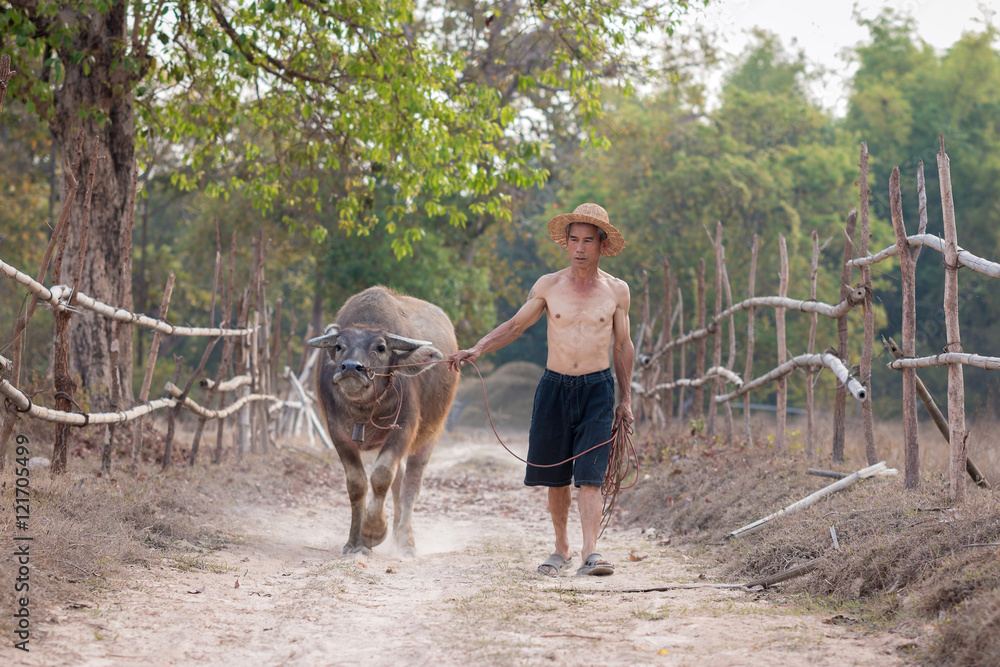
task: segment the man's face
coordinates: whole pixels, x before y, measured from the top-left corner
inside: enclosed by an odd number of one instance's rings
[[[573,223],[568,228],[566,241],[570,259],[573,264],[585,264],[599,259],[603,245],[600,235],[599,227],[585,223]]]

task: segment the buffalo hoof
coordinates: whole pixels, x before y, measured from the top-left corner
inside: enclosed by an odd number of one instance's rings
[[[342,552],[343,555],[352,555],[356,554],[369,555],[371,554],[371,550],[367,547],[363,546],[345,545]]]
[[[377,546],[385,540],[388,532],[388,524],[384,519],[379,522],[365,520],[362,525],[361,532],[362,539],[368,546],[373,547]]]
[[[412,537],[408,539],[395,539],[395,550],[399,557],[406,560],[413,560],[416,556],[415,543]],[[393,536],[398,535],[396,532]]]

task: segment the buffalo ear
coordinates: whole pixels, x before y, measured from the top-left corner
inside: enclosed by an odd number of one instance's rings
[[[339,326],[336,324],[330,324],[325,328],[323,336],[312,338],[307,341],[310,346],[321,348],[330,348],[335,345],[339,336]]]
[[[395,356],[393,372],[406,376],[412,376],[417,375],[431,368],[436,362],[440,362],[444,357],[440,350],[428,343],[414,348],[409,351],[397,351]]]

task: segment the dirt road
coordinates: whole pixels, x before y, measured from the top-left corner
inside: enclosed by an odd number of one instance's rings
[[[344,487],[290,501],[279,497],[269,504],[235,508],[216,529],[222,548],[182,544],[182,553],[166,556],[149,568],[136,566],[131,580],[51,613],[36,623],[40,633],[29,654],[2,647],[0,663],[30,665],[333,665],[513,664],[800,665],[901,665],[896,649],[904,640],[894,635],[870,636],[850,624],[831,623],[829,616],[803,615],[776,596],[705,587],[646,593],[624,593],[623,589],[713,583],[704,557],[647,539],[638,528],[610,528],[601,543],[602,553],[618,566],[613,577],[542,579],[534,571],[551,549],[544,491],[521,486],[522,467],[489,439],[455,441],[445,437],[434,457],[414,519],[419,557],[403,562],[381,547],[368,557],[340,556],[349,518]]]

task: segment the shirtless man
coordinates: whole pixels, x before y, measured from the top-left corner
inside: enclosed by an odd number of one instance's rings
[[[582,204],[571,214],[556,215],[549,223],[549,237],[568,250],[569,267],[537,279],[525,303],[514,316],[478,341],[472,348],[452,354],[447,361],[455,372],[464,364],[510,344],[545,313],[547,320],[547,366],[536,391],[530,434],[525,485],[548,487],[548,504],[555,532],[555,551],[537,570],[542,575],[558,576],[573,565],[567,527],[572,497],[571,480],[578,489],[577,503],[582,525],[584,562],[576,574],[610,575],[615,567],[597,552],[596,545],[603,508],[601,489],[608,463],[610,444],[606,444],[574,460],[554,467],[534,466],[557,464],[610,440],[613,423],[634,421],[630,406],[634,348],[630,338],[629,308],[630,294],[626,283],[597,268],[601,256],[617,255],[626,244],[619,231],[611,225],[606,210],[595,204]],[[615,409],[611,365],[619,388],[620,402]]]

